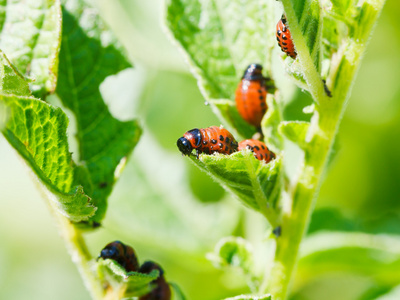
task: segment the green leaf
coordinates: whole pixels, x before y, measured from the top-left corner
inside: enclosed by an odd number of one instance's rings
[[[87,5],[85,1],[67,1],[67,3],[63,8],[63,21],[62,44],[60,54],[59,77],[56,91],[65,106],[73,112],[77,121],[77,139],[79,143],[79,158],[88,169],[94,192],[90,194],[98,210],[92,220],[99,221],[104,217],[107,205],[106,200],[121,169],[137,143],[141,133],[141,129],[136,121],[121,122],[113,117],[104,102],[99,89],[100,84],[109,76],[117,73],[131,66],[124,56],[110,31],[105,26],[98,16],[96,9]]]
[[[262,63],[266,76],[271,76],[271,52],[276,43],[274,36],[276,21],[274,14],[275,8],[274,3],[267,1],[246,2],[235,0],[210,1],[206,0],[169,0],[166,9],[166,24],[169,29],[174,40],[181,46],[190,66],[192,72],[198,80],[199,86],[206,100],[210,103],[213,110],[227,128],[244,138],[250,138],[257,130],[245,122],[238,113],[233,101],[236,89],[247,66],[252,63]]]
[[[299,121],[283,121],[279,126],[279,131],[284,137],[298,145],[301,149],[306,150],[309,146],[309,141],[307,141],[307,133],[309,129],[310,125],[310,123],[309,122]]]
[[[56,86],[58,67],[58,54],[60,49],[61,37],[61,8],[59,0],[30,0],[26,1],[1,1],[0,6],[0,48],[4,51],[15,66],[20,72],[31,79],[30,87],[34,95],[43,98],[46,94],[54,92]]]
[[[322,51],[321,47],[322,41],[322,21],[321,10],[319,0],[282,0],[286,17],[291,34],[297,53],[297,57],[295,61],[286,58],[286,68],[293,79],[300,88],[309,90],[315,101],[321,100],[320,96],[325,94],[323,81],[320,74],[321,70]]]
[[[16,71],[1,51],[0,56],[1,75],[2,81],[0,87],[0,103],[6,114],[6,120],[3,125],[1,132],[32,169],[41,183],[45,186],[48,191],[47,195],[51,204],[58,209],[61,214],[76,222],[85,220],[94,215],[96,208],[91,204],[91,200],[84,192],[82,186],[74,184],[74,166],[69,151],[66,131],[68,124],[68,119],[61,109],[53,107],[38,99],[30,97],[28,85]]]
[[[153,270],[148,274],[136,272],[128,272],[121,266],[118,263],[111,259],[102,259],[97,262],[97,270],[99,278],[106,281],[110,284],[117,290],[125,290],[125,296],[128,297],[139,296],[144,295],[151,291],[151,287],[150,283],[154,280],[158,278],[160,274],[158,270]]]
[[[250,243],[249,243],[244,239],[240,237],[226,237],[221,239],[215,247],[214,252],[207,255],[207,257],[217,268],[221,268],[229,266],[233,267],[237,267],[243,269],[246,274],[252,269],[253,265],[253,251]]]
[[[258,296],[250,295],[241,295],[234,297],[223,299],[226,300],[271,300],[273,299],[271,295],[267,294],[267,295]]]
[[[322,26],[321,10],[319,0],[283,0],[285,11],[289,5],[290,5],[294,12],[295,20],[291,14],[287,15],[289,29],[293,29],[290,27],[299,27],[301,33],[308,51],[308,55],[311,57],[316,69],[320,70],[321,53],[320,53]],[[305,51],[301,48],[297,49],[296,38],[294,41],[297,51]]]
[[[207,259],[211,261],[216,268],[225,268],[230,267],[241,271],[244,276],[245,276],[247,284],[252,292],[258,291],[260,283],[258,278],[254,273],[254,258],[252,245],[247,241],[240,237],[234,237],[232,236],[223,238],[219,241],[215,247],[214,252],[207,254]]]
[[[271,49],[275,45],[274,32],[276,21],[273,17],[274,5],[266,1],[245,3],[237,0],[208,1],[202,0],[170,0],[167,5],[166,18],[166,23],[174,38],[182,47],[185,52],[194,73],[197,78],[206,99],[231,99],[238,83],[245,69],[249,64],[257,62],[263,64],[269,76],[271,61]]]
[[[31,92],[30,92],[28,84],[24,78],[15,68],[8,59],[4,53],[0,49],[0,61],[1,59],[0,68],[0,92],[7,95],[26,96],[31,96]]]
[[[282,116],[281,110],[278,103],[273,95],[268,94],[266,101],[267,101],[268,108],[267,112],[264,117],[261,124],[262,131],[264,135],[264,140],[269,149],[271,149],[274,153],[278,153],[282,151],[283,147],[283,142],[281,134],[278,131],[279,124],[281,123],[283,117]]]
[[[358,65],[358,63],[361,59],[371,31],[383,6],[384,1],[376,0],[371,0],[359,1],[350,0],[346,1],[332,1],[332,8],[327,7],[324,12],[324,28],[323,32],[324,52],[325,57],[323,75],[327,78],[326,82],[328,87],[334,96],[339,93],[338,99],[345,97],[340,93],[346,89],[338,88],[344,86],[350,86],[352,81],[347,79],[353,77]]]
[[[349,7],[354,5],[356,1],[354,0],[331,0],[332,6],[332,10],[336,13],[342,15],[346,15],[347,10],[348,12]]]
[[[400,275],[398,271],[400,267],[400,239],[398,236],[382,235],[376,235],[354,232],[350,233],[338,232],[326,232],[312,235],[305,240],[302,248],[301,257],[298,268],[299,279],[298,284],[303,285],[313,278],[332,272],[346,272],[366,276],[375,280],[379,285],[388,286],[396,286],[400,280]]]
[[[247,206],[265,215],[274,227],[277,223],[279,207],[277,203],[281,188],[280,174],[281,168],[281,159],[279,156],[267,164],[254,158],[253,153],[248,150],[244,150],[228,155],[217,154],[213,155],[209,155],[201,154],[199,161],[194,156],[190,156],[192,162],[202,170],[206,172],[226,189],[237,197]]]

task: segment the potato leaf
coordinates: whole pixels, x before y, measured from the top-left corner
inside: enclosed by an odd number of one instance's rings
[[[131,297],[144,295],[151,291],[152,288],[150,284],[151,282],[159,277],[159,270],[154,270],[147,274],[143,273],[135,272],[128,272],[121,266],[113,260],[109,259],[102,259],[97,262],[97,267],[98,275],[101,280],[105,280],[113,286],[117,290],[125,290],[124,297]]]
[[[256,130],[244,122],[238,114],[233,102],[229,105],[227,100],[233,100],[236,88],[247,66],[252,63],[261,63],[264,67],[266,76],[271,76],[271,55],[272,49],[276,43],[274,36],[276,21],[274,14],[275,10],[275,4],[269,1],[244,2],[236,0],[209,1],[205,0],[169,0],[166,6],[166,24],[174,39],[181,47],[190,65],[191,70],[197,79],[202,93],[224,125],[245,138],[250,138]]]
[[[61,109],[55,108],[40,100],[30,96],[28,85],[21,75],[17,73],[4,54],[0,52],[0,65],[2,81],[0,85],[0,102],[6,113],[6,119],[2,127],[2,133],[13,147],[24,159],[31,168],[41,183],[46,187],[48,199],[57,208],[59,212],[76,222],[85,220],[94,215],[96,209],[91,202],[90,198],[84,193],[82,186],[75,185],[74,178],[75,174],[74,165],[69,151],[66,131],[68,124],[68,118]]]
[[[99,87],[107,77],[131,66],[124,56],[115,39],[99,17],[96,9],[90,6],[84,0],[74,0],[66,2],[62,12],[63,18],[62,46],[60,53],[59,78],[56,92],[65,106],[73,112],[77,121],[77,137],[79,144],[79,158],[88,169],[93,187],[93,192],[91,196],[98,210],[93,220],[99,221],[104,217],[107,205],[106,199],[111,192],[115,180],[118,176],[117,169],[121,169],[137,143],[141,133],[141,129],[136,121],[121,122],[112,116],[103,100]]]
[[[30,85],[31,90],[34,95],[43,99],[46,94],[54,92],[56,87],[58,68],[58,56],[60,48],[61,38],[61,6],[59,0],[28,0],[26,1],[1,1],[0,6],[0,47],[20,72],[31,80]]]
[[[227,155],[218,154],[214,155],[200,155],[199,161],[193,156],[190,157],[193,163],[201,169],[206,172],[226,189],[238,198],[247,206],[264,214],[273,226],[277,225],[279,212],[278,200],[279,198],[281,187],[280,177],[281,173],[281,159],[279,156],[274,160],[266,164],[255,159],[251,151],[246,150]]]

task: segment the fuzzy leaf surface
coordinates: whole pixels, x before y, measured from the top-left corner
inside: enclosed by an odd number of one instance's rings
[[[131,66],[127,60],[115,39],[99,17],[97,11],[82,0],[67,1],[63,8],[63,21],[62,44],[60,53],[59,78],[56,92],[65,106],[73,112],[77,121],[77,138],[79,145],[79,151],[80,161],[84,163],[88,170],[93,188],[92,198],[98,209],[94,221],[100,221],[104,216],[107,205],[106,199],[111,192],[115,179],[119,176],[116,171],[122,166],[131,153],[138,141],[141,133],[141,129],[136,121],[121,122],[112,116],[103,100],[98,86],[109,76],[113,75]]]
[[[113,260],[109,259],[102,259],[97,262],[97,269],[99,276],[102,280],[107,280],[111,285],[116,286],[126,285],[125,296],[128,297],[140,296],[148,293],[151,289],[150,283],[159,277],[159,270],[153,270],[148,274],[136,272],[128,272],[121,266]]]
[[[190,65],[192,72],[198,80],[199,86],[205,98],[211,105],[216,114],[228,129],[235,131],[243,138],[249,138],[257,131],[253,127],[245,123],[238,113],[233,101],[236,89],[247,66],[252,63],[261,63],[264,68],[264,75],[271,76],[271,51],[276,42],[274,36],[274,30],[276,23],[274,16],[274,4],[267,1],[246,2],[235,0],[210,1],[206,0],[168,0],[166,10],[166,24],[175,40],[181,47]],[[230,106],[226,101],[231,100]]]
[[[279,125],[282,121],[283,117],[279,105],[274,96],[268,94],[266,101],[267,101],[268,109],[262,121],[261,126],[264,137],[264,140],[269,149],[278,154],[283,148],[283,142],[281,134],[278,131]]]
[[[207,258],[212,261],[215,266],[219,268],[228,267],[226,266],[238,267],[242,269],[247,272],[252,268],[253,262],[253,254],[251,245],[247,241],[242,238],[238,237],[227,237],[220,240],[216,246],[213,253],[207,254]]]
[[[60,49],[61,37],[61,5],[59,0],[39,0],[17,1],[0,1],[0,47],[19,71],[25,76],[31,79],[30,88],[33,94],[43,99],[46,94],[54,92],[57,80],[58,64],[58,54]]]
[[[300,88],[309,90],[315,99],[318,92],[323,89],[322,79],[320,75],[322,55],[321,47],[322,41],[322,21],[321,10],[319,0],[283,0],[284,11],[294,44],[297,52],[297,58],[293,60],[289,58],[285,58],[286,69]]]
[[[279,126],[279,132],[285,137],[299,146],[303,150],[307,149],[308,145],[306,139],[307,134],[310,124],[310,123],[302,121],[283,121]]]
[[[0,103],[6,113],[6,120],[2,127],[2,133],[17,152],[21,155],[40,181],[48,191],[47,195],[53,205],[64,215],[76,222],[85,220],[94,215],[96,208],[91,204],[91,200],[84,192],[82,186],[74,184],[74,165],[69,151],[66,131],[68,124],[68,118],[62,110],[30,96],[29,88],[23,77],[18,74],[1,51],[0,66],[2,80],[0,86]]]
[[[281,165],[281,159],[279,156],[274,160],[266,164],[255,159],[251,151],[247,150],[234,153],[230,155],[200,155],[199,161],[193,156],[190,157],[193,163],[202,170],[208,173],[211,177],[222,185],[225,189],[233,194],[243,202],[247,206],[265,215],[272,225],[276,225],[278,208],[277,203],[281,187],[280,177]]]

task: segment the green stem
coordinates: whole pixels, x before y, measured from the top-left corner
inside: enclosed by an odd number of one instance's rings
[[[60,232],[63,238],[66,245],[68,251],[71,256],[72,260],[76,265],[87,289],[90,293],[91,297],[95,300],[99,300],[103,299],[104,295],[104,291],[102,287],[101,283],[93,271],[91,267],[91,256],[88,250],[85,242],[82,235],[81,231],[65,217],[60,214],[57,211],[53,210],[53,214],[54,214],[58,222]]]
[[[297,256],[301,241],[307,229],[317,194],[318,189],[321,183],[322,172],[323,172],[336,132],[340,117],[339,113],[334,120],[330,118],[330,121],[325,124],[320,124],[322,132],[326,135],[316,137],[314,141],[315,146],[309,156],[307,155],[295,188],[292,195],[293,203],[293,211],[287,213],[283,216],[282,229],[282,234],[277,240],[277,246],[275,260],[267,290],[274,296],[274,300],[282,300],[286,299],[297,261]],[[307,156],[313,158],[308,161]],[[326,125],[326,128],[322,128],[322,125]]]
[[[355,31],[353,38],[344,43],[343,50],[333,62],[333,68],[327,80],[331,85],[333,98],[328,99],[320,87],[311,92],[318,104],[308,132],[311,137],[308,148],[305,152],[304,162],[299,177],[291,194],[293,203],[290,211],[284,213],[282,225],[282,235],[277,238],[277,245],[274,264],[269,279],[266,290],[273,295],[274,300],[283,300],[287,298],[297,261],[300,244],[308,228],[310,219],[321,182],[322,177],[328,157],[350,94],[352,85],[360,64],[361,58],[374,24],[384,4],[384,0],[372,1],[363,3],[362,12],[358,20],[359,25]],[[310,72],[305,71],[307,77],[316,79],[314,66],[307,60],[308,56],[304,54]],[[289,15],[294,13],[288,0],[284,1],[286,11]],[[301,37],[296,44],[302,46]],[[313,80],[308,80],[309,85]],[[296,36],[302,36],[297,32]]]

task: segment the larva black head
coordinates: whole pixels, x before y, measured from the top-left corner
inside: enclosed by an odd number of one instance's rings
[[[178,148],[183,155],[188,155],[192,152],[193,148],[191,144],[185,137],[182,137],[177,140],[177,144]]]
[[[287,21],[286,18],[285,14],[282,14],[281,19],[282,23],[285,24],[286,24]]]
[[[264,79],[263,75],[262,74],[263,67],[259,64],[252,64],[250,65],[249,65],[244,73],[242,79],[251,80],[260,80]]]
[[[124,254],[123,251],[123,250],[125,246],[120,241],[116,241],[108,244],[102,249],[99,257],[103,258],[104,259],[110,259],[117,260]]]

